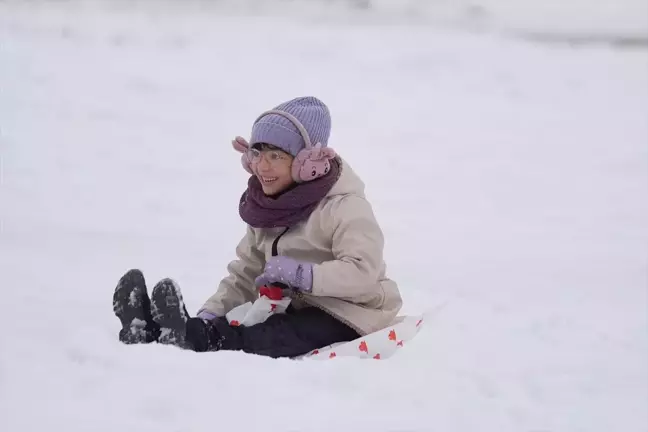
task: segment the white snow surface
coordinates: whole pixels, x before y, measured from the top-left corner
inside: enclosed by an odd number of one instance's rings
[[[264,17],[190,7],[161,8],[152,3],[112,8],[64,3],[0,2],[0,306],[0,431],[472,431],[639,432],[648,430],[647,271],[648,267],[648,53],[643,47],[540,45],[495,34],[479,35],[422,25]],[[116,341],[119,323],[111,311],[112,293],[119,277],[132,266],[143,269],[150,287],[162,277],[172,276],[182,288],[189,309],[195,311],[215,289],[245,229],[236,208],[247,178],[229,141],[237,134],[247,135],[256,114],[288,98],[313,93],[328,103],[334,116],[331,143],[363,178],[386,238],[388,273],[401,285],[405,314],[415,314],[445,305],[410,344],[387,362],[340,358],[326,362],[275,360],[233,352],[200,354],[157,345],[125,346]]]

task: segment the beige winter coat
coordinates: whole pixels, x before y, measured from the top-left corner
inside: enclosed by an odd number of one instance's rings
[[[402,300],[396,283],[386,277],[383,256],[384,239],[371,207],[364,194],[364,184],[346,163],[341,161],[341,173],[337,182],[307,220],[289,229],[277,242],[277,254],[313,263],[313,288],[310,294],[298,294],[293,301],[293,306],[300,307],[304,303],[320,308],[353,328],[362,335],[387,327],[394,319],[402,306]],[[272,256],[272,243],[286,228],[268,229],[257,229],[248,226],[247,232],[236,249],[238,258],[228,265],[229,276],[222,280],[216,293],[200,309],[222,317],[233,308],[246,302],[255,300],[259,296],[254,281],[263,271],[266,260]]]

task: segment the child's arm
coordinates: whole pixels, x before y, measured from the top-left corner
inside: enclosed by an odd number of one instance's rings
[[[333,224],[326,228],[332,231],[332,252],[336,259],[313,265],[313,276],[312,295],[319,296],[338,297],[349,301],[361,303],[381,292],[382,288],[378,280],[384,271],[385,266],[383,258],[384,237],[372,210],[371,206],[367,200],[356,196],[347,196],[330,204],[330,216],[323,218]]]
[[[254,301],[257,296],[256,288],[254,283],[255,277],[262,273],[265,263],[265,259],[263,253],[257,249],[252,229],[248,226],[246,234],[236,248],[237,259],[229,263],[227,267],[229,275],[220,282],[217,292],[207,300],[198,313],[208,317],[205,313],[218,317],[222,317],[232,309],[249,301]]]

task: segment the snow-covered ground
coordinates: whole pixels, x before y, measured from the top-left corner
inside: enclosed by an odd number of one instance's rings
[[[437,27],[363,22],[248,16],[194,6],[183,9],[142,4],[137,7],[0,2],[0,308],[0,431],[471,431],[638,432],[648,430],[648,321],[648,52],[643,48],[579,47],[534,44],[494,34],[480,36]],[[189,307],[194,310],[214,291],[244,229],[235,209],[247,177],[228,141],[236,134],[246,135],[256,114],[286,99],[313,93],[331,105],[334,125],[331,143],[362,176],[386,234],[388,273],[401,284],[407,314],[445,306],[406,349],[388,361],[337,359],[329,362],[274,360],[235,353],[198,354],[161,346],[123,346],[115,339],[120,325],[111,310],[112,291],[120,275],[132,266],[142,268],[151,286],[161,277],[172,276],[181,284]]]

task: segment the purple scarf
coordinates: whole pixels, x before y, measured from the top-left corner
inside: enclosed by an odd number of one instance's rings
[[[275,197],[271,197],[264,194],[260,182],[256,176],[251,176],[248,182],[248,187],[240,199],[239,213],[244,222],[255,228],[291,227],[303,220],[307,219],[319,203],[326,195],[337,181],[340,174],[340,166],[338,160],[331,159],[331,170],[324,176],[312,181],[299,184]]]

